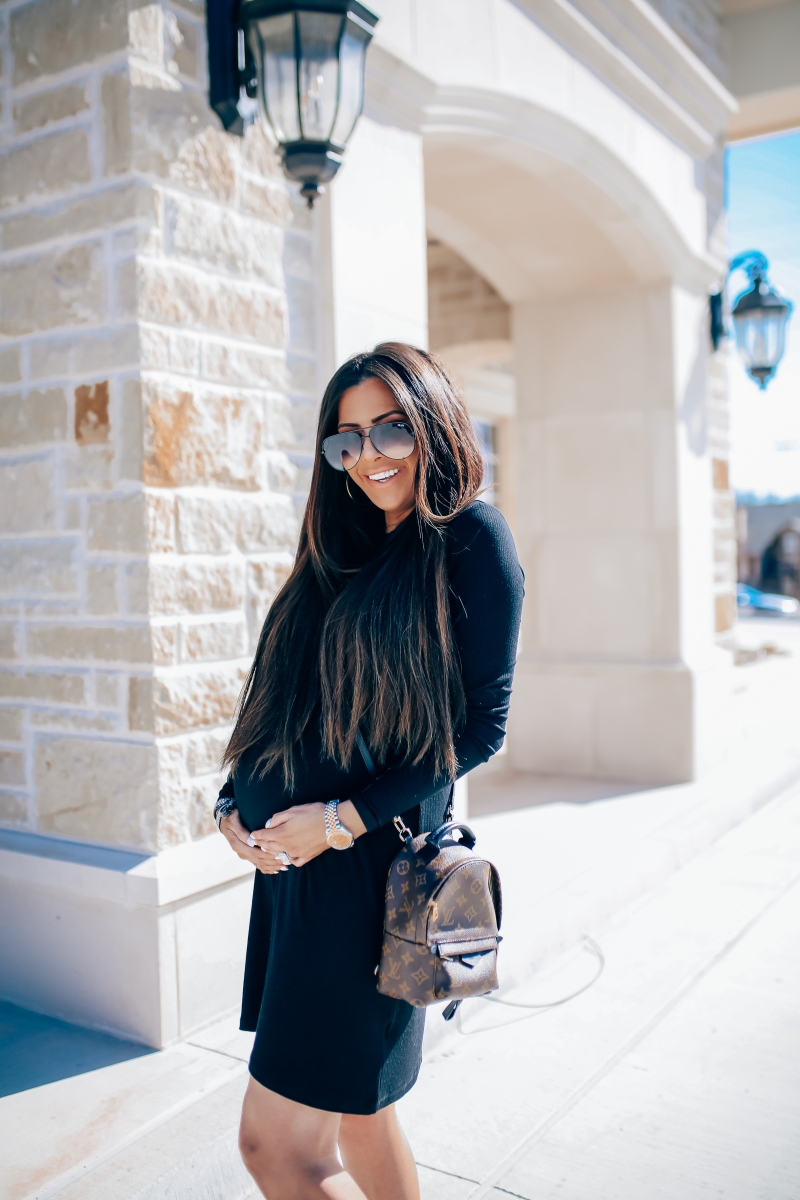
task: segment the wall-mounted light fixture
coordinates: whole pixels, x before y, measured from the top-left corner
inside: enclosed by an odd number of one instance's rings
[[[207,0],[207,21],[209,52],[210,101],[229,132],[243,133],[247,110],[255,96],[276,138],[287,177],[297,182],[310,207],[341,166],[345,146],[363,109],[365,57],[378,17],[357,0]]]
[[[748,274],[749,286],[738,295],[730,312],[733,322],[737,347],[748,374],[763,391],[774,376],[785,349],[786,328],[793,309],[793,304],[770,286],[767,276],[769,264],[765,256],[757,251],[746,251],[732,259],[725,282],[735,270],[742,269]],[[713,349],[717,349],[723,337],[728,336],[725,315],[725,283],[723,288],[710,296],[710,332]]]

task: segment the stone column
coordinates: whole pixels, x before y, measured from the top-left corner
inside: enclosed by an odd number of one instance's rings
[[[669,784],[694,778],[724,755],[729,656],[715,647],[711,460],[706,413],[706,298],[666,283],[520,304],[514,308],[519,490],[517,521],[521,557],[526,573],[526,602],[509,742],[512,763],[524,769]]]
[[[165,980],[181,970],[179,949],[169,949],[164,905],[234,881],[242,871],[221,858],[222,840],[205,843],[228,725],[266,607],[290,568],[296,532],[292,427],[286,359],[287,305],[282,262],[284,229],[291,216],[288,192],[266,136],[254,127],[242,141],[224,133],[207,104],[203,8],[192,0],[143,4],[131,0],[40,0],[1,6],[3,118],[0,199],[2,289],[0,315],[0,659],[0,817],[19,904],[26,890],[21,848],[31,861],[39,852],[101,870],[182,873],[182,886],[156,890],[155,915],[139,947],[155,982],[133,1018],[86,983],[107,950],[110,968],[125,972],[113,945],[127,933],[122,911],[109,904],[91,952],[82,916],[63,921],[70,956],[83,955],[82,982],[58,981],[62,951],[33,921],[8,945],[10,977],[1,988],[24,1002],[160,1043],[236,1001],[236,977],[188,1014],[170,1009]],[[42,923],[101,884],[70,879],[48,909],[37,901]],[[228,954],[223,926],[204,949],[210,978]],[[55,955],[50,975],[27,962],[25,942]],[[68,847],[75,842],[103,845],[105,859]],[[210,853],[216,866],[185,883]],[[241,918],[231,940],[241,947]]]

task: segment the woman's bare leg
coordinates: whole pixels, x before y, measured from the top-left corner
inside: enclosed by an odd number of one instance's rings
[[[366,1200],[364,1193],[341,1165],[336,1151],[341,1115],[304,1106],[268,1090],[251,1078],[243,1104],[239,1141],[240,1152],[246,1167],[267,1200]]]
[[[344,1164],[349,1174],[362,1190],[368,1200],[421,1200],[416,1164],[410,1147],[397,1117],[395,1106],[390,1105],[373,1115],[365,1116],[346,1114],[342,1115],[339,1133],[339,1146]]]

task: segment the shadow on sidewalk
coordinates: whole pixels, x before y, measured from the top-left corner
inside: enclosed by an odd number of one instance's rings
[[[0,1000],[0,1098],[155,1052],[147,1047],[41,1015]]]
[[[469,775],[469,814],[474,817],[493,815],[537,806],[560,803],[583,805],[627,795],[655,791],[654,785],[581,777],[556,776],[492,767],[478,768]]]

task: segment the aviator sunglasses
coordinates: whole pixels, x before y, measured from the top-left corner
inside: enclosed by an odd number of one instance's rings
[[[375,425],[366,429],[334,434],[324,439],[321,444],[322,454],[329,465],[339,471],[349,471],[355,466],[361,457],[364,439],[368,436],[378,453],[392,460],[402,460],[408,458],[414,450],[415,438],[413,430],[406,422],[394,421]]]

